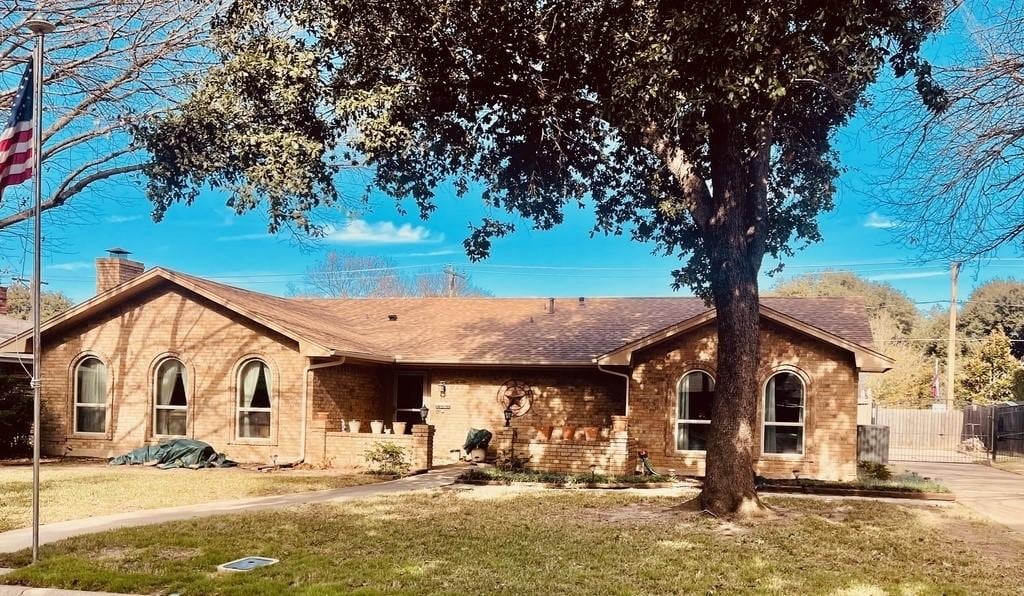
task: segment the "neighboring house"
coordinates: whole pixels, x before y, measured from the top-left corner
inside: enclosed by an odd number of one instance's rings
[[[0,343],[31,328],[30,322],[7,315],[7,288],[0,285]],[[31,369],[32,354],[11,353],[0,351],[0,376],[14,376],[27,378]]]
[[[248,462],[295,461],[342,466],[362,464],[364,450],[383,438],[406,446],[417,469],[452,459],[470,428],[487,428],[497,435],[491,450],[512,448],[531,457],[531,468],[618,473],[632,470],[638,450],[647,450],[656,469],[701,475],[716,372],[715,312],[694,298],[414,298],[336,299],[279,298],[159,268],[148,270],[121,254],[97,260],[98,295],[47,321],[43,329],[42,381],[44,450],[105,457],[169,437],[184,436],[206,441],[235,459]],[[893,361],[874,350],[864,304],[858,299],[812,298],[765,298],[762,302],[762,340],[757,419],[754,432],[759,474],[849,479],[856,474],[857,373],[886,371]],[[23,333],[1,344],[0,351],[31,352],[31,333]],[[408,423],[407,434],[383,436],[369,433],[376,419],[389,429],[395,421]],[[351,420],[361,420],[361,433],[344,432]]]

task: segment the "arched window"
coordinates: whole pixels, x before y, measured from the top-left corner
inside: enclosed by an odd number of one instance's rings
[[[75,370],[75,401],[74,432],[79,433],[106,433],[107,387],[107,372],[104,363],[96,357],[87,357],[80,361]]]
[[[703,371],[693,371],[684,375],[679,381],[677,391],[677,430],[676,434],[677,450],[684,451],[702,451],[706,450],[708,431],[710,427],[711,412],[715,383],[713,378],[707,373]]]
[[[802,379],[792,372],[778,372],[770,378],[765,387],[764,410],[764,452],[780,454],[803,454],[805,389]]]
[[[261,360],[254,359],[246,362],[239,368],[237,414],[239,438],[270,439],[272,403],[271,394],[272,388],[269,367]]]
[[[159,436],[182,436],[186,435],[187,425],[188,399],[186,387],[186,371],[183,363],[174,358],[169,358],[162,361],[156,369],[155,384],[154,417],[154,435]]]

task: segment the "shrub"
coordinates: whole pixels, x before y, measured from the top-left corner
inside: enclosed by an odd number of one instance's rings
[[[888,466],[874,462],[858,461],[859,476],[863,478],[882,481],[889,481],[892,477],[892,473]]]
[[[374,443],[364,454],[370,469],[371,473],[401,476],[408,473],[411,467],[404,448],[390,441]]]
[[[516,455],[513,449],[499,450],[498,456],[495,462],[495,467],[500,470],[510,472],[519,472],[525,470],[530,458],[529,456],[523,457]]]
[[[25,456],[31,451],[32,393],[27,379],[3,375],[0,379],[0,458]]]

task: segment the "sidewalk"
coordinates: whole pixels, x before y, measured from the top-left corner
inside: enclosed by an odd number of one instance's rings
[[[1024,476],[980,464],[952,463],[899,462],[899,466],[924,476],[930,477],[947,486],[955,495],[958,501],[976,512],[1017,532],[1024,533]]]
[[[101,532],[114,529],[155,524],[166,522],[315,503],[334,502],[388,495],[418,490],[438,488],[452,484],[464,468],[456,465],[435,469],[423,474],[380,483],[319,491],[206,503],[186,506],[147,510],[52,523],[40,526],[40,544],[46,544],[81,535]],[[31,547],[31,527],[0,533],[0,553],[11,553]],[[4,592],[0,592],[0,596],[9,596]]]

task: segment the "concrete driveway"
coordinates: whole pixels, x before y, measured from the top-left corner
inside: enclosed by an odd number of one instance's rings
[[[1024,475],[1009,472],[981,464],[953,463],[899,462],[899,466],[923,476],[930,477],[945,485],[955,494],[957,501],[992,520],[1004,525],[1014,531],[1024,534]]]

